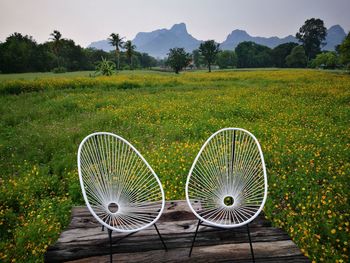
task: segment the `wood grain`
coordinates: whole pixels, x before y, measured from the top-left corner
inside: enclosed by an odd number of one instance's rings
[[[113,250],[115,262],[239,262],[251,262],[251,257],[246,226],[227,230],[204,226],[200,226],[194,249],[190,259],[188,255],[195,229],[198,221],[187,205],[186,201],[167,202],[163,214],[156,224],[170,251],[165,252],[154,227],[150,227],[134,234],[118,242],[125,234],[113,232]],[[73,207],[72,212],[72,219],[70,224],[60,236],[57,242],[49,248],[45,256],[45,262],[109,262],[109,243],[107,231],[102,231],[101,226],[92,216],[86,207]],[[272,226],[261,214],[249,225],[255,254],[256,262],[310,262],[300,251],[285,232]]]

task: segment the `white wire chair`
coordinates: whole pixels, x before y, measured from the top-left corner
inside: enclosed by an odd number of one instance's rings
[[[192,211],[198,219],[198,223],[190,251],[189,256],[191,255],[197,234],[200,225],[205,225],[222,228],[234,228],[246,225],[248,234],[253,261],[255,261],[248,223],[255,219],[261,211],[265,203],[267,196],[267,178],[265,164],[262,151],[259,143],[253,134],[241,128],[224,128],[214,133],[204,144],[196,157],[188,175],[185,189],[187,202]]]
[[[88,208],[91,213],[102,226],[103,231],[105,226],[108,230],[110,245],[110,259],[112,262],[112,231],[122,232],[131,234],[153,225],[155,228],[165,249],[167,248],[161,236],[155,223],[161,215],[164,208],[165,202],[164,192],[160,181],[154,171],[142,156],[128,141],[117,135],[105,132],[98,132],[89,135],[83,139],[79,147],[78,154],[78,168],[80,183],[84,199]]]

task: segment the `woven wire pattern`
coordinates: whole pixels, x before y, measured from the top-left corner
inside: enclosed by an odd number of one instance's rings
[[[159,217],[164,207],[164,196],[162,187],[155,173],[137,151],[126,141],[120,137],[109,133],[97,133],[87,137],[80,146],[79,151],[79,173],[81,185],[86,203],[93,214],[100,222],[110,229],[122,232],[133,232],[144,228],[154,223]]]
[[[209,140],[198,156],[191,169],[186,186],[186,197],[191,207],[198,207],[199,202],[201,208],[194,211],[200,219],[218,226],[227,227],[232,227],[245,224],[253,219],[261,210],[266,198],[267,190],[267,181],[264,160],[258,143],[251,134],[242,129],[228,128],[220,131]]]

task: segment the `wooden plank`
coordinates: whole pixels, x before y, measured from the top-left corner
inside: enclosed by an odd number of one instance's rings
[[[96,235],[86,233],[85,237],[78,237],[74,240],[70,239],[57,244],[55,248],[60,257],[66,259],[73,258],[77,258],[94,255],[101,255],[109,253],[109,243],[107,235],[108,234],[100,231]],[[219,243],[226,244],[248,243],[247,232],[233,234],[228,231],[216,231],[199,232],[196,242],[196,246],[207,246],[214,245]],[[140,252],[155,249],[161,249],[162,247],[161,243],[156,233],[154,235],[144,236],[131,236],[124,240],[117,246],[115,246],[114,251],[123,252]],[[289,239],[287,235],[280,230],[272,228],[268,230],[264,230],[256,229],[259,231],[251,231],[253,242],[269,242],[285,240]],[[193,232],[189,234],[185,234],[164,235],[163,237],[169,249],[178,248],[182,248],[187,249],[191,244],[193,236]]]
[[[117,253],[118,262],[129,259],[136,262],[143,262],[147,261],[158,262],[152,257],[160,257],[162,262],[175,262],[192,260],[216,262],[218,255],[224,254],[223,261],[238,257],[242,262],[250,258],[250,253],[247,232],[245,227],[226,230],[204,226],[200,226],[194,251],[198,250],[206,257],[196,256],[190,259],[186,257],[198,222],[185,201],[167,202],[163,213],[157,224],[158,228],[170,251],[165,255],[161,243],[153,226],[134,234],[117,243],[118,239],[123,238],[125,234],[113,232],[113,253]],[[86,207],[75,207],[72,211],[72,219],[70,225],[61,235],[56,244],[49,248],[45,257],[45,262],[58,262],[81,259],[85,262],[99,262],[96,256],[101,256],[102,263],[104,256],[109,254],[109,243],[107,231],[101,231],[101,226],[92,216]],[[290,258],[295,258],[296,262],[308,262],[294,243],[290,239],[287,234],[280,229],[272,227],[262,214],[249,224],[256,257],[272,262],[282,259],[287,262]],[[275,253],[264,253],[270,250],[275,247]],[[218,254],[212,250],[221,252]]]
[[[150,262],[155,263],[166,262],[170,263],[171,262],[251,262],[251,257],[249,245],[248,243],[242,243],[240,244],[229,244],[210,246],[195,247],[191,258],[188,257],[189,249],[173,249],[166,252],[163,250],[155,250],[138,253],[126,253],[114,254],[114,262]],[[292,262],[297,262],[293,259],[298,259],[298,262],[309,262],[300,258],[300,251],[290,239],[285,241],[278,241],[270,243],[264,242],[254,243],[254,249],[257,262],[280,262],[286,258],[293,258]],[[80,260],[70,261],[76,263],[101,262],[108,262],[110,256],[103,256],[101,257],[93,257]]]

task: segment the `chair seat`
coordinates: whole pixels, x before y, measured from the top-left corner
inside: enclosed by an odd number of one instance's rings
[[[199,220],[218,227],[229,228],[241,226],[250,222],[259,214],[263,207],[267,196],[267,181],[266,170],[263,155],[259,143],[252,133],[239,128],[225,128],[214,133],[204,144],[197,155],[188,175],[186,185],[186,198],[190,207]],[[200,202],[202,209],[198,210],[193,208],[196,202]]]
[[[84,198],[87,206],[95,218],[104,226],[111,230],[122,232],[135,232],[152,225],[158,220],[164,208],[165,200],[163,188],[156,174],[139,152],[127,141],[121,137],[111,133],[101,132],[91,134],[84,139],[80,145],[78,152],[78,166],[80,182]]]

